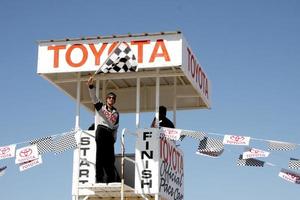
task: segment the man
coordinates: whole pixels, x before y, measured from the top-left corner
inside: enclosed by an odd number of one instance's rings
[[[160,106],[159,109],[159,127],[162,127],[175,128],[173,123],[166,117],[167,112],[167,108],[164,106]],[[155,127],[157,128],[156,123],[156,117],[155,117],[152,122],[151,126],[152,128]]]
[[[98,119],[95,140],[96,138],[96,148],[97,146],[96,155],[96,183],[102,183],[119,182],[119,177],[115,169],[114,163],[115,161],[114,144],[116,140],[117,132],[119,124],[119,114],[117,110],[114,106],[116,99],[116,95],[112,92],[108,93],[106,97],[106,102],[104,103],[96,97],[96,90],[93,83],[94,82],[93,77],[90,77],[87,82],[91,99],[93,103],[95,108],[99,115]]]

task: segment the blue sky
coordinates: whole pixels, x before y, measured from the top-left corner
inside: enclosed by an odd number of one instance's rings
[[[191,46],[212,84],[212,110],[177,111],[177,128],[193,130],[200,130],[210,133],[245,135],[256,138],[278,140],[300,144],[300,138],[300,92],[299,88],[300,82],[300,2],[296,0],[255,0],[251,1],[239,0],[185,0],[144,1],[140,0],[125,1],[119,0],[112,1],[80,0],[24,1],[0,0],[0,34],[1,38],[0,53],[0,67],[1,71],[0,86],[1,95],[0,102],[0,146],[26,141],[39,137],[62,133],[75,127],[75,102],[45,80],[36,74],[37,62],[37,40],[72,38],[87,36],[181,30]],[[185,155],[185,199],[232,199],[271,199],[276,200],[296,198],[299,193],[299,186],[286,182],[278,177],[278,173],[282,166],[286,168],[289,157],[300,157],[299,151],[274,153],[266,160],[276,166],[259,169],[255,168],[237,167],[235,163],[239,153],[244,149],[237,147],[228,147],[220,158],[212,159],[195,155],[197,140],[185,139],[181,145]],[[12,159],[0,160],[0,166],[8,165],[5,176],[0,177],[0,199],[37,199],[41,197],[45,200],[59,199],[66,200],[71,199],[72,151],[58,156],[46,155],[43,159],[44,164],[21,173]],[[124,114],[121,118],[121,129],[126,127],[133,129],[135,122],[134,115]],[[82,109],[81,128],[87,128],[93,119],[93,115]],[[142,114],[142,126],[148,127],[153,117],[152,113]],[[130,141],[127,149],[133,151],[134,142]],[[256,145],[264,147],[263,142]],[[119,140],[116,147],[119,152]]]

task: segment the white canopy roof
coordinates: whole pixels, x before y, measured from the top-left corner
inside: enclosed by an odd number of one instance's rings
[[[210,83],[206,75],[191,49],[180,32],[164,32],[158,33],[133,34],[114,36],[103,36],[75,39],[39,41],[38,70],[36,72],[74,99],[76,99],[78,89],[80,89],[80,104],[92,111],[94,110],[92,103],[90,99],[86,82],[90,75],[94,73],[105,60],[116,42],[127,42],[136,56],[138,61],[138,70],[135,72],[101,74],[96,76],[98,92],[100,97],[111,91],[117,94],[117,99],[116,106],[120,112],[127,113],[136,112],[137,101],[141,102],[139,110],[142,112],[155,110],[157,93],[156,84],[159,84],[159,105],[163,105],[170,109],[189,109],[210,108]],[[136,89],[140,86],[140,90]]]

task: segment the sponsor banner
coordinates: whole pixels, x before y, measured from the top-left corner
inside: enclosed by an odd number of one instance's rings
[[[96,71],[104,62],[119,42],[125,42],[132,50],[137,59],[138,64],[138,68],[146,68],[180,66],[182,57],[181,54],[182,47],[181,34],[173,34],[160,35],[133,37],[111,38],[107,39],[79,40],[52,42],[40,42],[38,50],[38,73],[76,72],[85,71]]]
[[[271,152],[264,151],[259,149],[251,148],[247,148],[245,152],[243,152],[242,158],[245,159],[253,158],[264,157],[268,157],[270,153]]]
[[[169,199],[184,200],[184,159],[183,152],[178,148],[174,142],[169,140],[165,137],[160,137],[160,151],[159,174],[159,192],[160,190],[159,196]]]
[[[181,129],[177,129],[171,128],[162,127],[161,130],[162,130],[161,134],[168,139],[173,140],[179,140],[179,139],[181,135],[182,130]]]
[[[225,135],[223,140],[223,144],[234,145],[243,145],[248,146],[250,142],[250,137],[244,136],[229,135]]]
[[[191,48],[183,36],[182,41],[182,69],[184,73],[197,91],[201,96],[205,104],[210,108],[210,82],[203,68],[197,59]]]
[[[28,161],[34,160],[39,158],[38,150],[37,145],[30,145],[32,146],[27,146],[16,150],[16,158],[15,163],[17,164],[24,163]]]
[[[135,168],[135,192],[139,194],[159,194],[159,165],[160,145],[159,147],[160,141],[160,129],[150,128],[148,129],[139,129],[137,135],[135,155],[135,159],[136,163]]]
[[[286,169],[281,169],[281,171],[280,171],[278,176],[282,178],[287,181],[297,184],[300,184],[300,174],[294,172]]]
[[[14,143],[13,145],[5,146],[0,147],[0,160],[3,159],[10,158],[15,156],[15,150],[16,146]]]
[[[20,171],[24,171],[36,166],[42,164],[42,159],[41,154],[38,159],[32,160],[24,163],[20,163],[19,169]]]

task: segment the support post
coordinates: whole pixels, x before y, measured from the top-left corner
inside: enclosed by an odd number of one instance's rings
[[[136,96],[136,128],[138,129],[140,126],[140,79],[138,76],[137,81]]]
[[[155,114],[156,118],[156,120],[155,124],[156,122],[156,127],[160,126],[159,125],[159,107],[160,101],[159,103],[160,95],[160,78],[158,77],[156,77],[156,97],[155,106],[156,116]]]

